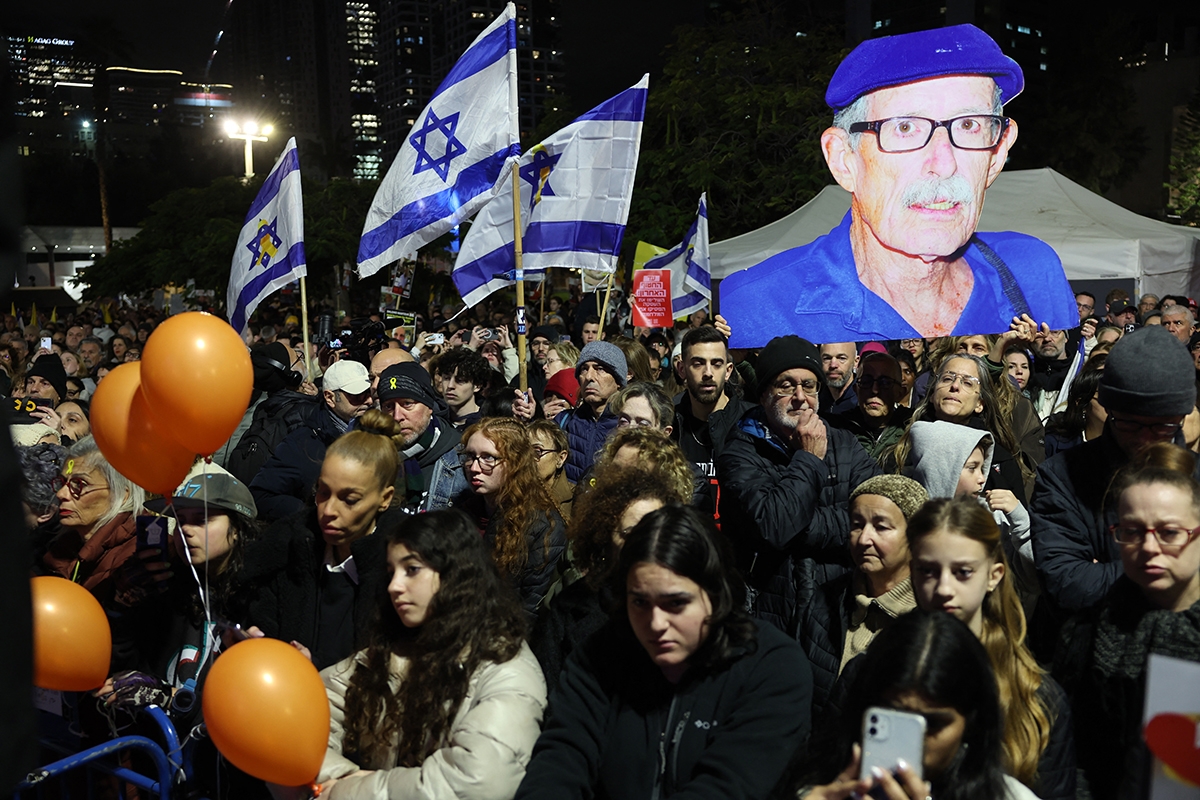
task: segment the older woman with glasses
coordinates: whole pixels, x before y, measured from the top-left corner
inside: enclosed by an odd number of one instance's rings
[[[531,623],[558,575],[556,566],[566,549],[565,523],[544,481],[539,475],[533,444],[525,427],[514,419],[486,418],[463,432],[460,460],[469,484],[466,502],[460,506],[473,515],[483,533],[500,573],[515,584]]]
[[[1156,653],[1200,664],[1200,485],[1192,477],[1196,457],[1185,449],[1165,443],[1150,446],[1114,480],[1109,496],[1115,506],[1116,520],[1109,530],[1119,549],[1123,573],[1103,602],[1085,614],[1070,620],[1062,628],[1052,673],[1072,700],[1078,765],[1095,799],[1143,796],[1155,767],[1142,735],[1147,658]]]
[[[58,521],[61,528],[53,537],[42,554],[36,571],[42,574],[57,574],[80,584],[106,605],[117,595],[117,571],[136,551],[136,514],[141,510],[145,496],[144,491],[122,475],[104,458],[91,436],[87,436],[68,449],[59,477],[52,483],[59,504]]]
[[[569,523],[574,495],[574,485],[570,483],[565,474],[565,464],[568,454],[568,440],[565,432],[550,419],[540,419],[528,424],[526,429],[532,445],[539,477],[543,480],[556,503],[565,521]]]

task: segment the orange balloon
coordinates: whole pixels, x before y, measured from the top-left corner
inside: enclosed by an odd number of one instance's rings
[[[286,786],[298,786],[312,783],[317,776],[326,753],[330,728],[330,710],[323,682],[313,664],[292,646],[279,640],[258,637],[238,643],[217,658],[210,670],[204,686],[202,706],[206,729],[221,754],[244,772],[266,781]]]
[[[108,619],[99,602],[88,590],[62,577],[47,576],[31,578],[31,591],[33,608],[34,658],[34,684],[41,688],[65,691],[86,691],[98,688],[104,683],[109,672],[112,642]]]
[[[141,366],[138,361],[119,365],[99,383],[91,401],[91,418],[92,434],[103,455],[116,470],[139,486],[157,494],[171,495],[194,463],[195,454],[176,441],[151,410],[141,390]]]
[[[253,387],[253,371],[249,354],[239,334],[227,323],[212,315],[199,312],[189,312],[172,316],[156,328],[145,344],[141,358],[144,395],[161,419],[172,421],[172,432],[176,439],[193,452],[210,456],[227,441],[237,427],[248,407]]]

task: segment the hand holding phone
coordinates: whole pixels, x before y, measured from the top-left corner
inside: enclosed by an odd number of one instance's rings
[[[49,353],[52,349],[53,342],[51,337],[41,337],[40,342],[40,349],[45,351]]]
[[[890,775],[894,774],[902,763],[915,773],[917,779],[922,778],[922,770],[926,722],[923,715],[879,707],[870,707],[864,712],[862,734],[862,755],[859,776],[863,779],[877,777],[880,772]]]

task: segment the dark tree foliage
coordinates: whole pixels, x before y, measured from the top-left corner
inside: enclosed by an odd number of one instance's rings
[[[685,26],[677,29],[661,81],[651,86],[636,183],[626,241],[641,239],[666,246],[674,244],[690,224],[700,192],[708,191],[711,239],[716,241],[757,228],[795,210],[832,181],[820,151],[819,136],[832,120],[823,98],[829,79],[844,53],[840,32],[828,29],[799,30],[787,15],[775,10],[755,10],[702,26]]]
[[[1193,226],[1200,226],[1200,90],[1193,95],[1185,113],[1178,124],[1173,145],[1170,166],[1170,180],[1165,186],[1170,191],[1169,213],[1178,216],[1182,223]]]
[[[222,178],[201,189],[186,188],[175,191],[150,206],[150,213],[137,237],[115,243],[111,253],[95,262],[86,272],[85,299],[113,296],[122,292],[134,294],[170,283],[183,284],[194,278],[197,288],[216,289],[220,298],[228,284],[231,264],[246,213],[266,176],[260,175],[247,184],[240,178]],[[332,264],[355,263],[359,236],[376,184],[334,180],[325,186],[304,183],[306,257],[310,276],[314,276],[313,292],[329,293],[333,290]]]

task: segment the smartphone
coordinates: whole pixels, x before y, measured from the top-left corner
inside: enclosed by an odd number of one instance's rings
[[[484,331],[481,337],[484,341],[499,340],[500,338],[500,333],[498,329],[490,328]]]
[[[445,335],[441,333],[434,334],[430,334],[426,339],[426,345],[441,345],[445,343]]]
[[[40,342],[40,349],[48,351],[51,351],[53,342],[51,337],[41,337]]]
[[[166,551],[168,537],[167,518],[162,516],[140,515],[136,519],[137,550],[141,551],[155,549],[159,550],[164,561],[168,555]]]
[[[924,715],[880,707],[870,707],[864,712],[862,735],[862,758],[859,778],[869,778],[874,767],[893,774],[898,769],[898,762],[902,759],[922,778],[923,751],[926,725]]]

